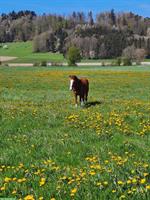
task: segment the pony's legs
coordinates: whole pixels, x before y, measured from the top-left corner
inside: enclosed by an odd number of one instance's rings
[[[86,92],[84,96],[84,101],[87,102],[88,98],[88,92]]]
[[[75,93],[75,107],[77,107],[78,106],[77,101],[77,95]]]
[[[82,96],[80,96],[80,103],[82,107],[84,104],[84,95]]]

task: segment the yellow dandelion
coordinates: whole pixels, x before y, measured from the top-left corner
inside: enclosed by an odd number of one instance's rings
[[[28,195],[23,199],[26,200],[35,200],[33,196],[34,195]]]
[[[93,176],[94,175],[97,173],[94,171],[90,171],[89,174]]]
[[[109,182],[105,181],[102,183],[106,186],[109,184],[107,183]]]
[[[131,184],[132,181],[131,180],[127,180],[127,184]]]
[[[145,173],[143,174],[145,178],[147,176],[150,174],[148,173]]]
[[[71,190],[71,193],[75,194],[77,192],[77,188],[75,188]]]
[[[16,194],[17,192],[18,191],[14,190],[13,189],[12,194]]]
[[[116,182],[119,184],[117,185],[121,185],[125,184],[121,181]]]
[[[146,189],[150,190],[150,185],[148,185],[147,184]]]
[[[95,185],[100,186],[103,184],[100,182],[99,182]]]
[[[136,179],[132,179],[132,183],[137,183],[137,180]]]
[[[45,185],[46,179],[45,178],[41,178],[41,179],[39,183],[40,187],[41,186]]]
[[[7,189],[5,188],[7,187],[3,186],[0,188],[0,191],[3,191]]]
[[[130,190],[126,193],[131,194],[132,194],[132,191]]]
[[[5,177],[4,182],[8,183],[9,182],[12,180],[11,178],[7,177]]]
[[[146,179],[141,179],[140,182],[142,184],[144,184],[146,181]]]

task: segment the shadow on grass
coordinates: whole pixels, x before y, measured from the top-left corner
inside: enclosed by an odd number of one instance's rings
[[[86,108],[98,105],[100,105],[104,102],[102,101],[90,101],[92,102],[88,102],[83,106]]]

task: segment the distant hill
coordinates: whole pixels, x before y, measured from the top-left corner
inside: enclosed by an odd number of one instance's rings
[[[112,10],[108,12],[98,13],[95,20],[91,11],[87,15],[82,12],[74,12],[70,15],[65,17],[64,16],[48,14],[38,15],[33,11],[26,11],[12,12],[8,14],[1,14],[0,19],[0,43],[12,42],[21,41],[26,41],[33,40],[33,49],[30,51],[39,52],[51,52],[55,53],[57,52],[61,53],[65,55],[69,46],[74,45],[78,47],[81,51],[82,57],[88,59],[115,58],[121,56],[123,51],[126,47],[134,45],[136,48],[145,49],[147,53],[147,56],[150,56],[150,18],[145,18],[141,16],[135,14],[131,12],[127,13],[116,13]],[[24,52],[20,52],[21,55]],[[27,51],[24,49],[25,53]]]

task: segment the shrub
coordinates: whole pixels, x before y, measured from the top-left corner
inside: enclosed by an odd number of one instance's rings
[[[101,66],[105,66],[105,62],[103,60],[101,63]]]
[[[63,66],[63,63],[59,62],[51,62],[51,66]]]
[[[73,46],[71,47],[70,47],[67,53],[68,64],[72,66],[75,66],[77,64],[75,63],[81,61],[81,59],[80,50],[74,46]]]
[[[141,63],[144,59],[146,56],[146,51],[143,49],[136,49],[135,52],[135,58],[136,64],[141,64]]]
[[[40,63],[38,62],[36,62],[32,65],[35,67],[41,66],[40,65]]]
[[[41,61],[40,66],[47,66],[47,61]]]
[[[132,66],[132,62],[131,59],[127,58],[123,58],[123,65],[126,66]]]
[[[122,59],[121,58],[117,58],[116,63],[117,66],[120,66],[122,62]]]

